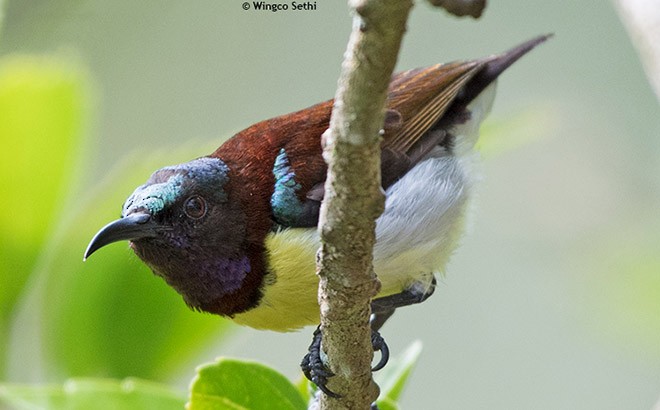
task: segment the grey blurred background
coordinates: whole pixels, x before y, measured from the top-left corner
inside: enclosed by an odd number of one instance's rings
[[[650,409],[660,396],[660,212],[660,110],[613,4],[607,1],[560,2],[491,0],[483,18],[477,21],[455,19],[418,1],[409,23],[398,66],[399,70],[499,52],[537,34],[554,32],[557,36],[515,65],[501,79],[490,127],[533,137],[519,147],[484,157],[481,183],[470,229],[433,298],[423,305],[402,310],[383,329],[394,355],[418,338],[425,346],[404,397],[403,408],[494,409]],[[84,182],[89,186],[128,153],[200,141],[199,155],[208,154],[208,147],[256,121],[295,110],[332,97],[351,24],[345,1],[317,1],[317,11],[277,12],[244,11],[239,0],[155,1],[21,0],[7,2],[0,53],[57,52],[73,56],[86,65],[95,81],[97,110],[89,132],[95,136],[94,171]],[[193,365],[221,354],[263,360],[293,378],[298,377],[298,363],[310,339],[310,330],[288,335],[248,330],[237,333],[230,343],[212,348],[175,381],[184,387],[193,375]]]

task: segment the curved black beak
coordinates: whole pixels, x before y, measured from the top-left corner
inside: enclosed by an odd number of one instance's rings
[[[132,240],[157,236],[157,226],[151,219],[151,215],[144,213],[134,213],[121,218],[108,224],[99,231],[93,238],[89,244],[84,254],[83,262],[93,253],[97,250],[111,243],[123,240]]]

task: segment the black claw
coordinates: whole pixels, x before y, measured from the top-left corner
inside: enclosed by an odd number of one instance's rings
[[[342,397],[327,387],[328,378],[334,376],[334,373],[326,367],[321,358],[321,343],[322,337],[320,328],[317,328],[313,334],[313,340],[309,347],[308,352],[304,357],[301,363],[301,368],[307,379],[316,384],[319,389],[329,397],[337,398]]]
[[[381,355],[381,359],[372,369],[373,372],[380,370],[386,365],[389,359],[389,349],[383,337],[376,331],[372,331],[371,341],[372,345],[374,351],[380,351]]]
[[[323,393],[332,398],[339,398],[342,396],[332,391],[326,386],[327,382],[327,381],[326,377],[321,380],[314,380],[313,378],[312,382],[316,384],[317,386]]]

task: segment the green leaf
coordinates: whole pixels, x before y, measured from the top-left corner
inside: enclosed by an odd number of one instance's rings
[[[421,341],[415,341],[398,357],[389,361],[388,365],[382,370],[376,374],[375,379],[381,389],[381,398],[386,399],[394,403],[398,401],[413,367],[418,359],[422,349],[422,345]]]
[[[314,384],[303,375],[299,379],[295,384],[296,388],[303,399],[307,402],[312,399],[317,388],[318,387]]]
[[[378,410],[398,410],[399,408],[398,404],[392,400],[386,397],[385,398],[379,399],[377,402]]]
[[[220,358],[216,362],[199,367],[195,378],[192,383],[189,402],[187,406],[187,410],[228,409],[269,409],[273,410],[306,409],[305,402],[295,386],[285,377],[271,368],[259,363],[226,358]]]
[[[4,353],[7,334],[7,321],[13,310],[13,306],[38,258],[39,252],[47,237],[54,227],[53,221],[69,192],[71,175],[78,161],[84,125],[85,112],[84,108],[88,103],[87,75],[80,65],[58,56],[9,56],[0,59],[0,163],[0,196],[3,200],[3,210],[0,214],[0,349]],[[0,359],[0,373],[2,369],[3,355]]]
[[[37,409],[62,410],[85,410],[89,409],[102,410],[148,410],[155,409],[162,410],[175,409],[179,410],[184,406],[185,400],[184,395],[166,386],[137,379],[114,380],[104,379],[70,379],[62,385],[34,385],[0,384],[0,405],[4,404],[16,410],[32,410]]]

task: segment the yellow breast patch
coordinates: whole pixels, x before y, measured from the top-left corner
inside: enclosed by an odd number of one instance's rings
[[[265,242],[266,248],[266,260],[269,272],[264,278],[263,295],[258,306],[246,312],[235,315],[234,321],[240,324],[259,329],[266,329],[278,331],[289,331],[310,325],[317,325],[319,321],[319,309],[317,301],[318,285],[318,278],[316,274],[315,255],[319,246],[319,239],[315,229],[303,228],[292,228],[268,234]]]

